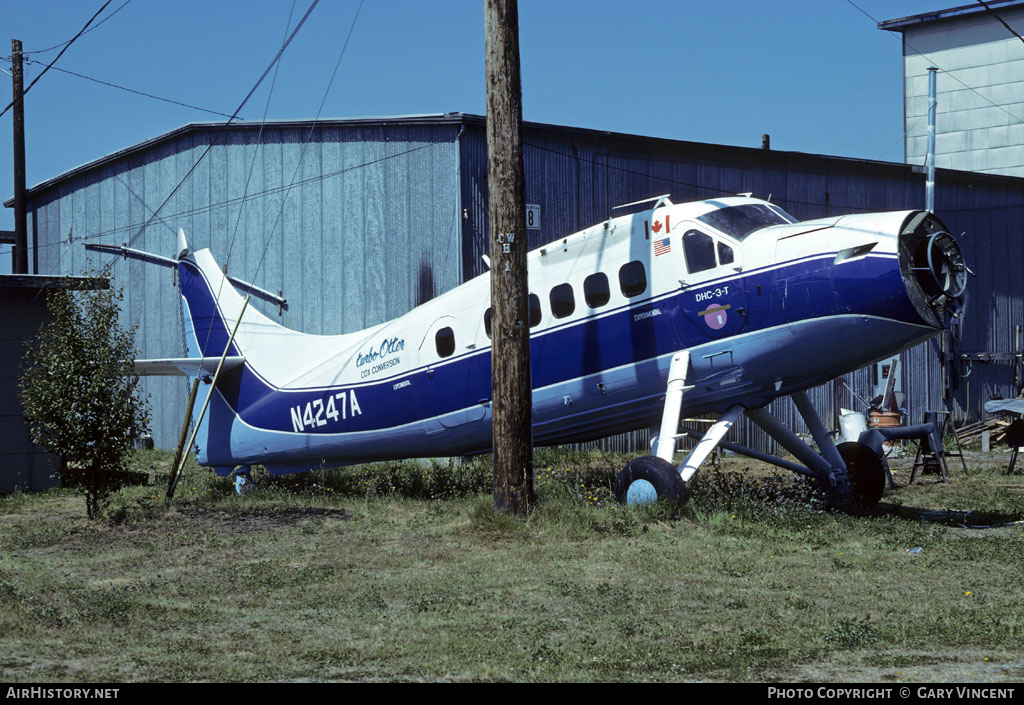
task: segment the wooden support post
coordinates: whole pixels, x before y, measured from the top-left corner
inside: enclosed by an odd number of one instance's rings
[[[532,394],[529,340],[529,313],[526,256],[528,249],[526,233],[525,185],[521,133],[522,112],[517,0],[485,0],[486,106],[487,115],[488,183],[490,238],[492,327],[492,392],[494,471],[494,505],[497,510],[520,514],[526,513],[533,502],[532,435]]]
[[[177,472],[183,453],[184,446],[189,429],[190,421],[196,398],[200,379],[198,374],[192,385],[190,394],[175,456],[171,468],[171,473],[169,478],[166,496],[169,500],[173,495],[173,491],[176,484]]]
[[[13,254],[13,274],[28,274],[26,199],[26,184],[24,116],[22,44],[20,40],[12,39],[12,80],[13,104],[12,108],[13,142],[14,207],[15,235],[15,244]]]

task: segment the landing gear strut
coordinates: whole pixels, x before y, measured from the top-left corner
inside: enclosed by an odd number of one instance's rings
[[[848,513],[857,513],[876,504],[884,492],[885,474],[881,458],[867,445],[857,442],[844,443],[837,447],[808,398],[806,392],[801,391],[790,395],[819,448],[817,452],[763,408],[746,412],[748,417],[806,466],[800,467],[779,459],[761,458],[770,462],[816,478],[822,482],[832,506]]]
[[[634,459],[622,470],[615,483],[615,497],[622,503],[635,504],[658,500],[683,503],[689,495],[689,486],[698,468],[717,446],[816,478],[823,483],[833,506],[849,513],[856,513],[877,503],[884,492],[885,470],[881,459],[871,446],[858,442],[844,443],[837,447],[804,391],[791,395],[817,446],[817,451],[771,415],[765,408],[746,410],[740,405],[733,406],[705,432],[696,446],[677,469],[672,464],[676,441],[682,434],[678,433],[683,393],[690,388],[684,385],[690,354],[685,351],[674,356],[670,368],[664,408],[658,433],[652,434],[652,455]],[[796,463],[725,441],[724,437],[743,412],[800,462]]]
[[[669,372],[665,403],[659,432],[651,442],[656,456],[647,456],[633,460],[620,472],[615,484],[615,495],[619,502],[632,504],[655,500],[667,500],[677,503],[685,502],[689,495],[688,485],[698,468],[719,443],[743,411],[740,405],[733,406],[719,421],[712,425],[680,466],[676,469],[672,463],[676,442],[680,435],[678,429],[684,392],[693,387],[684,385],[689,362],[689,351],[682,351],[673,357]],[[676,476],[670,480],[662,477],[670,474]],[[676,485],[677,477],[681,486]]]
[[[678,426],[683,394],[689,387],[684,384],[689,361],[689,351],[682,351],[674,356],[670,365],[665,402],[661,425],[657,432],[652,433],[651,446],[654,455],[641,457],[630,461],[619,474],[614,485],[614,495],[620,503],[634,505],[663,500],[675,504],[683,504],[689,495],[686,483],[678,470],[672,463],[678,432]]]

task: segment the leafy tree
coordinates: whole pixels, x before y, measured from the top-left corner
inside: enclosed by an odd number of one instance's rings
[[[122,292],[111,288],[75,291],[63,287],[48,290],[47,304],[52,320],[42,326],[37,337],[29,341],[19,391],[33,443],[63,459],[56,472],[63,484],[81,486],[85,489],[88,518],[98,518],[104,499],[126,483],[134,443],[147,430],[150,418],[148,401],[137,396],[139,378],[133,372],[135,326],[124,329],[118,321]]]

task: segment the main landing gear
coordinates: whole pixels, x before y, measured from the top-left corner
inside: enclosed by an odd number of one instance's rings
[[[682,504],[688,497],[688,488],[674,465],[665,459],[655,456],[643,456],[630,461],[618,476],[614,488],[614,494],[620,502],[631,505],[652,503],[658,500],[665,500],[675,504]]]
[[[844,512],[855,513],[877,504],[884,490],[885,474],[881,458],[870,446],[859,442],[848,442],[836,445],[804,392],[793,393],[792,398],[810,431],[819,450],[814,449],[776,419],[764,408],[747,410],[739,404],[731,407],[703,435],[698,443],[678,468],[672,464],[677,439],[691,431],[678,432],[683,393],[689,388],[684,384],[690,355],[684,351],[674,356],[670,368],[664,409],[660,429],[652,438],[653,455],[631,460],[618,475],[614,488],[616,497],[621,503],[636,504],[659,500],[680,504],[689,497],[689,485],[698,468],[717,446],[818,479],[825,489],[830,504]],[[723,440],[726,434],[739,418],[743,413],[801,462],[796,463]]]

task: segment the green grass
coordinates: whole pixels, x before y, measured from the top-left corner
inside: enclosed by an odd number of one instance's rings
[[[19,682],[345,680],[674,681],[1020,680],[1024,675],[1024,590],[1021,586],[1024,524],[994,525],[1024,519],[1024,477],[999,474],[1006,455],[971,455],[969,477],[955,464],[949,484],[927,477],[908,486],[907,462],[896,473],[899,486],[870,517],[851,517],[822,511],[800,484],[745,461],[729,459],[722,470],[702,469],[693,499],[676,515],[664,506],[633,508],[616,505],[609,487],[624,458],[537,451],[537,506],[527,518],[506,517],[491,508],[489,461],[389,463],[277,479],[257,472],[258,488],[242,499],[232,494],[230,481],[189,468],[170,507],[162,501],[168,458],[160,453],[139,454],[137,466],[153,474],[153,483],[117,493],[103,522],[86,521],[83,497],[64,490],[0,500],[0,678]]]

